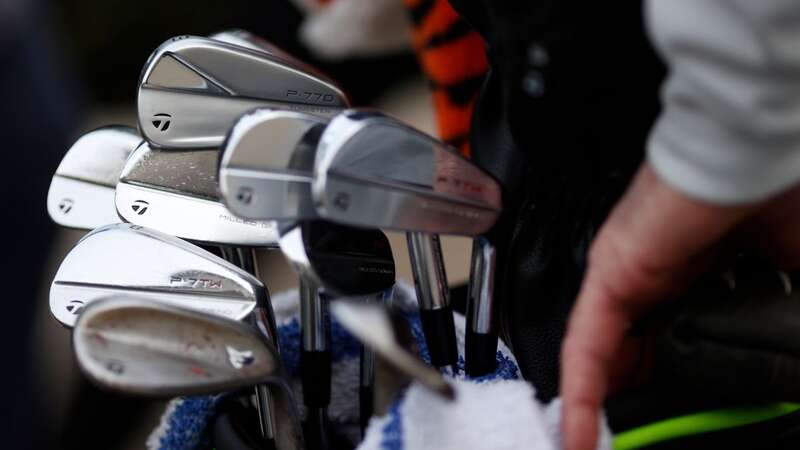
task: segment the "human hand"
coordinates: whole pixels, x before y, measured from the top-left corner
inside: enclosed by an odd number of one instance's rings
[[[754,247],[782,268],[796,268],[800,251],[800,237],[796,231],[800,222],[800,188],[793,189],[769,201],[740,206],[718,206],[692,199],[667,186],[646,163],[640,169],[629,189],[614,208],[599,232],[589,252],[586,275],[570,318],[561,356],[562,429],[566,450],[594,450],[599,426],[599,413],[605,396],[621,384],[628,382],[638,364],[636,346],[640,344],[629,337],[627,332],[636,319],[655,305],[679,292],[712,264],[718,251],[737,239]]]

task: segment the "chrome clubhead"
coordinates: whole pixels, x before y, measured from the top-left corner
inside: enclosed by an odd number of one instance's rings
[[[314,73],[324,78],[324,75],[318,73],[316,69],[304,63],[267,40],[242,29],[229,29],[209,35],[209,38],[257,51],[264,52],[292,62],[296,66],[306,66],[305,72]]]
[[[239,118],[231,129],[221,149],[219,172],[219,186],[223,200],[230,211],[240,217],[264,220],[296,220],[311,219],[317,217],[311,194],[311,182],[317,143],[327,121],[314,115],[282,110],[258,109]]]
[[[85,236],[74,246],[61,263],[50,288],[50,309],[54,317],[65,326],[72,327],[86,305],[98,299],[112,295],[133,295],[238,320],[248,317],[256,307],[270,308],[265,288],[261,282],[248,273],[192,244],[159,232],[130,224],[113,224],[96,229]]]
[[[395,266],[390,244],[384,233],[378,230],[357,229],[321,221],[305,221],[294,225],[282,224],[280,243],[281,250],[301,277],[334,296],[358,296],[378,293],[392,287],[395,282]]]
[[[90,230],[106,224],[116,223],[120,221],[114,206],[114,191],[121,172],[128,157],[143,139],[134,128],[123,126],[106,126],[87,133],[77,140],[64,156],[52,179],[48,194],[47,203],[48,212],[52,220],[58,224],[66,227]]]
[[[178,36],[167,41],[155,50],[146,63],[139,81],[137,107],[139,124],[142,134],[153,146],[169,148],[205,148],[219,146],[234,120],[246,111],[260,107],[287,109],[325,116],[332,116],[349,104],[346,96],[333,82],[291,59],[286,59],[278,55],[213,39],[193,36]]]
[[[398,324],[393,321],[388,311],[382,306],[346,301],[332,303],[330,307],[333,315],[344,327],[367,347],[374,351],[377,357],[394,367],[398,371],[409,379],[417,381],[430,390],[444,398],[451,400],[455,398],[455,392],[438,371],[427,365],[419,358],[407,349],[408,344],[400,340],[402,334],[410,336],[410,332],[404,332],[398,329]]]
[[[125,393],[149,396],[170,396],[212,394],[263,383],[268,385],[273,396],[277,423],[275,437],[278,448],[297,449],[304,448],[298,415],[282,362],[274,346],[243,323],[138,297],[118,296],[101,300],[88,307],[77,323],[73,335],[73,348],[79,367],[94,382],[102,387]]]
[[[197,395],[219,392],[256,384],[270,378],[283,376],[281,363],[274,346],[243,323],[134,296],[117,296],[99,300],[86,308],[76,324],[73,336],[75,354],[82,370],[100,385],[129,393],[158,396]]]
[[[116,190],[115,202],[119,216],[127,222],[154,229],[175,236],[197,242],[225,245],[255,247],[275,247],[278,239],[277,228],[273,222],[244,220],[232,215],[219,200],[217,181],[217,172],[219,153],[217,149],[168,151],[154,150],[147,142],[143,142],[131,155],[122,171]]]
[[[496,181],[458,154],[456,150],[435,139],[392,118],[373,111],[348,110],[333,118],[322,134],[317,150],[312,191],[320,217],[343,224],[410,231],[471,236],[485,232],[496,222],[501,209],[501,191]]]

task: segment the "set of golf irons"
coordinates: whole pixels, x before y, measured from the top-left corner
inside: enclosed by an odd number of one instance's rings
[[[496,363],[497,329],[492,296],[494,249],[486,235],[501,211],[500,188],[494,180],[442,142],[376,111],[349,109],[348,99],[333,81],[264,40],[238,29],[206,37],[182,36],[169,39],[152,53],[141,74],[137,100],[138,128],[107,126],[82,136],[66,154],[52,180],[48,198],[48,214],[61,226],[90,230],[65,257],[50,288],[51,315],[73,331],[74,354],[83,373],[103,388],[141,395],[172,396],[219,393],[252,386],[265,449],[330,448],[327,412],[331,394],[330,312],[365,345],[360,362],[360,414],[363,427],[373,413],[385,412],[387,397],[374,394],[377,363],[448,398],[454,394],[441,375],[459,370],[455,330],[438,234],[474,237],[464,367],[470,377],[493,372]],[[281,359],[275,319],[267,290],[259,279],[255,249],[280,249],[299,275],[301,338],[301,384],[305,418],[303,426]],[[394,261],[388,240],[380,228],[406,232],[425,340],[433,369],[409,351],[408,335],[389,307],[395,279]]]

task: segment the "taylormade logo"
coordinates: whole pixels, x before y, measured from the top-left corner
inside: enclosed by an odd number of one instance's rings
[[[241,187],[238,192],[236,197],[239,202],[248,205],[252,202],[253,194],[253,189],[249,187]]]
[[[228,354],[230,364],[237,370],[250,365],[255,361],[252,351],[248,350],[240,351],[230,346],[226,346],[226,350]]]
[[[158,130],[162,132],[166,132],[169,128],[171,124],[171,120],[172,116],[168,114],[164,113],[160,113],[153,116],[151,120],[152,125]]]
[[[114,360],[110,360],[106,362],[106,366],[105,366],[108,371],[118,375],[121,375],[124,371],[124,365],[122,362]]]
[[[66,305],[65,309],[70,313],[74,315],[78,315],[82,312],[85,305],[86,304],[82,301],[78,300],[72,300]]]
[[[135,200],[131,206],[131,209],[138,215],[142,215],[148,210],[149,204],[147,201],[141,200]]]
[[[345,192],[340,192],[335,195],[333,202],[334,206],[342,211],[346,211],[349,207],[350,199],[350,195]]]
[[[58,205],[59,210],[64,214],[66,214],[70,212],[73,206],[74,202],[73,200],[68,198],[63,198]]]

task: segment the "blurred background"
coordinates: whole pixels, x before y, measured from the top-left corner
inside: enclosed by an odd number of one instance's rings
[[[224,29],[241,28],[267,39],[302,60],[318,67],[340,83],[356,105],[376,107],[432,134],[436,129],[429,90],[408,45],[406,12],[399,0],[363,0],[357,13],[346,15],[346,19],[309,29],[309,0],[225,0],[118,1],[100,0],[0,0],[0,100],[0,135],[7,145],[2,154],[6,205],[3,216],[3,233],[10,246],[4,253],[5,288],[4,342],[10,353],[2,365],[8,399],[3,401],[4,448],[20,449],[75,448],[143,448],[145,439],[158,422],[164,403],[117,397],[94,390],[76,371],[71,351],[70,334],[49,315],[48,298],[49,283],[64,255],[84,233],[55,227],[47,215],[45,201],[50,179],[67,148],[83,133],[107,124],[135,125],[134,106],[137,79],[148,56],[162,41],[179,34],[207,35]],[[463,284],[467,278],[471,242],[465,239],[443,238],[448,276],[451,285]],[[280,255],[263,253],[259,256],[265,283],[273,294],[292,287],[296,278]],[[404,235],[389,232],[401,279],[411,281]],[[319,40],[331,26],[341,42]],[[381,21],[371,20],[380,8]],[[319,47],[309,46],[315,36]]]

